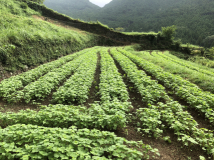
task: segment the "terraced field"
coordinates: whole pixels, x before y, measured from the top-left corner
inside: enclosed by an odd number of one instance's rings
[[[101,160],[110,159],[127,160],[158,159],[169,160],[178,159],[182,160],[187,159],[212,159],[214,152],[214,138],[213,134],[214,114],[214,95],[211,88],[208,93],[197,83],[202,80],[199,76],[197,81],[179,76],[180,74],[164,70],[166,64],[176,64],[188,69],[188,73],[195,72],[202,74],[212,82],[214,71],[201,69],[187,63],[180,61],[158,51],[141,53],[141,57],[130,52],[121,47],[94,47],[66,56],[23,73],[1,81],[0,86],[1,107],[0,118],[0,159],[76,159],[80,160],[93,159]],[[160,59],[164,59],[165,65],[158,63]]]

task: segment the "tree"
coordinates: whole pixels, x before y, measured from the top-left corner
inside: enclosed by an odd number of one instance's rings
[[[214,35],[212,35],[207,37],[206,37],[203,42],[205,47],[210,47],[214,46]]]
[[[173,26],[163,27],[162,26],[162,30],[161,34],[162,36],[167,38],[169,40],[173,40],[174,39],[173,35],[177,32],[174,31],[176,31],[176,27],[174,24]]]

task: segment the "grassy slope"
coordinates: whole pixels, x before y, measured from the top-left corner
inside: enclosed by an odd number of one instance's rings
[[[26,65],[30,66],[39,64],[54,59],[72,52],[80,50],[84,48],[93,46],[98,44],[98,40],[97,36],[90,34],[86,32],[78,32],[74,30],[69,29],[69,30],[50,23],[33,18],[32,15],[40,15],[40,13],[34,11],[29,8],[22,2],[11,0],[0,0],[1,5],[0,8],[0,47],[0,61],[7,70],[13,71],[17,68],[22,68]]]
[[[188,80],[193,83],[194,83],[204,90],[207,91],[214,93],[213,82],[214,84],[214,79],[212,75],[208,75],[203,73],[204,72],[194,70],[185,66],[181,65],[170,60],[168,60],[162,57],[161,54],[163,54],[176,60],[182,63],[187,64],[191,66],[199,68],[201,70],[206,70],[211,72],[212,73],[213,73],[213,69],[210,68],[202,65],[187,61],[177,58],[169,53],[167,52],[161,53],[163,52],[153,51],[150,55],[149,52],[143,51],[142,52],[130,51],[134,54],[144,59],[162,67],[165,70],[163,71],[169,72],[173,74],[179,75],[183,78]]]

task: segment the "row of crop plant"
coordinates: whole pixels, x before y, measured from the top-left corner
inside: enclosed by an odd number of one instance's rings
[[[202,90],[196,85],[184,79],[177,75],[172,74],[168,72],[166,72],[160,67],[150,62],[146,61],[144,61],[140,58],[130,53],[123,50],[119,50],[128,57],[134,62],[143,68],[145,71],[153,76],[166,87],[170,89],[176,96],[185,101],[192,107],[203,113],[210,122],[212,125],[214,118],[214,114],[213,110],[214,106],[214,96],[213,94],[209,92],[205,92]]]
[[[91,49],[86,50],[77,53],[72,56],[74,60],[66,63],[57,68],[52,68],[46,75],[42,76],[35,81],[27,85],[23,88],[19,90],[17,89],[12,92],[8,92],[6,97],[4,99],[10,102],[19,102],[24,100],[27,104],[32,100],[44,100],[55,88],[57,91],[53,93],[53,102],[58,103],[69,103],[76,101],[81,103],[87,99],[88,91],[92,83],[97,62],[97,51],[96,47]],[[60,83],[67,79],[70,75],[71,76],[61,87],[57,89]],[[30,71],[28,73],[34,73],[36,72]],[[27,75],[31,78],[34,76]],[[74,57],[78,57],[75,60]],[[35,74],[30,74],[33,75]]]
[[[93,159],[96,160],[119,159],[132,159],[141,160],[145,155],[141,152],[137,150],[143,147],[150,151],[150,148],[141,142],[135,142],[126,140],[123,138],[118,137],[113,133],[105,131],[101,131],[94,129],[93,130],[87,129],[78,129],[74,126],[68,128],[52,128],[33,125],[16,124],[8,127],[4,129],[0,129],[0,144],[1,148],[0,153],[0,159],[21,159],[25,160],[32,159],[48,159],[52,160],[59,159],[79,159],[89,160]]]
[[[198,71],[205,74],[212,76],[214,76],[214,72],[207,70],[203,69],[199,67],[194,66],[187,62],[181,61],[183,60],[174,59],[168,56],[167,57],[167,53],[170,51],[166,51],[168,52],[164,52],[162,55],[159,51],[158,54],[158,55],[170,61],[172,61],[176,63],[191,69],[194,70]]]
[[[40,66],[36,68],[23,73],[9,78],[2,81],[1,80],[0,87],[0,97],[7,98],[13,93],[15,92],[34,81],[36,81],[38,78],[54,69],[68,62],[73,60],[73,59],[86,52],[88,49],[81,51],[74,54],[73,54],[66,56],[54,61],[41,65]]]
[[[171,60],[164,58],[164,54],[161,54],[156,51],[151,53],[147,52],[143,52],[143,55],[141,51],[140,53],[135,52],[135,54],[141,58],[145,59],[159,66],[163,67],[164,71],[180,75],[182,78],[187,79],[191,82],[196,84],[197,85],[202,89],[206,91],[210,91],[210,92],[214,93],[214,89],[213,84],[214,82],[214,78],[211,74],[213,72],[204,69],[198,70],[193,69],[184,65],[182,65]],[[210,73],[210,74],[207,74],[205,73],[206,71]]]
[[[58,68],[56,68],[52,70],[43,76],[41,77],[36,81],[26,86],[23,90],[15,92],[11,96],[14,103],[14,101],[16,102],[21,101],[23,98],[27,104],[28,103],[33,99],[39,100],[43,100],[50,94],[52,90],[58,87],[60,83],[68,77],[72,75],[86,58],[90,56],[90,54],[86,53],[83,55],[78,57],[72,61],[69,62],[65,64]]]
[[[164,86],[176,93],[177,90],[187,85],[185,89],[190,89],[191,92],[200,90],[199,94],[192,95],[200,97],[202,92],[207,98],[211,98],[212,94],[204,92],[189,82],[172,74],[166,73],[157,66],[119,48],[110,48],[110,55],[107,48],[99,48],[99,50],[95,49],[89,50],[81,56],[66,64],[63,70],[59,68],[54,70],[57,75],[65,72],[71,66],[77,64],[73,62],[86,58],[80,62],[73,76],[62,87],[68,87],[63,90],[71,97],[56,103],[71,103],[76,102],[83,103],[87,96],[93,80],[95,71],[97,64],[97,51],[101,58],[101,69],[99,91],[101,102],[92,104],[88,108],[81,106],[61,105],[63,104],[45,106],[41,107],[39,112],[28,110],[15,113],[0,113],[0,126],[5,129],[0,129],[0,137],[1,153],[0,158],[5,159],[46,159],[109,159],[137,159],[148,158],[148,151],[158,153],[156,150],[140,142],[133,142],[122,139],[109,132],[100,130],[114,130],[125,127],[127,120],[127,114],[133,106],[129,102],[129,95],[127,91],[127,87],[124,83],[122,78],[116,66],[115,61],[119,64],[142,97],[142,101],[147,104],[147,108],[139,108],[136,114],[140,121],[140,130],[145,133],[152,134],[156,137],[162,137],[164,131],[168,128],[173,129],[179,140],[186,146],[195,145],[199,145],[210,154],[214,153],[214,139],[212,131],[198,128],[198,124],[190,114],[186,111],[186,107],[179,104],[168,96]],[[69,93],[75,93],[78,88],[85,93],[81,98],[77,98]],[[153,80],[146,73],[150,74],[157,80]],[[76,89],[69,90],[73,83]],[[172,76],[163,80],[164,75]],[[138,66],[142,67],[145,71],[138,69]],[[206,102],[212,104],[211,99]],[[56,82],[51,80],[51,85]],[[177,81],[178,85],[174,86]],[[158,84],[158,80],[162,85]],[[139,148],[141,152],[137,151]]]
[[[198,124],[190,114],[186,110],[185,112],[186,106],[181,105],[176,101],[172,100],[165,92],[163,97],[165,102],[160,102],[155,105],[148,104],[148,108],[141,108],[137,110],[137,115],[140,119],[142,123],[141,122],[142,131],[149,133],[153,133],[156,137],[162,135],[164,128],[168,127],[174,130],[174,133],[178,136],[178,140],[183,142],[183,144],[187,146],[194,145],[201,145],[202,149],[206,150],[208,154],[214,154],[214,139],[212,131],[207,129],[202,128],[198,128]],[[140,66],[148,73],[152,75],[159,81],[164,84],[164,86],[171,89],[176,95],[176,90],[180,89],[184,89],[184,81],[186,86],[186,90],[190,89],[189,92],[198,91],[198,88],[194,89],[190,87],[195,87],[195,85],[187,86],[191,83],[175,75],[168,73],[164,72],[161,68],[126,51],[122,49],[118,49],[117,56],[122,54]],[[210,93],[206,93],[202,91],[196,96],[201,96],[204,94],[209,98],[213,97]],[[210,107],[208,110],[204,110],[207,117],[212,110]],[[212,101],[201,100],[202,98],[197,100],[202,103],[206,103]],[[175,82],[172,81],[176,79],[178,83],[175,88]],[[183,94],[181,98],[188,96]],[[203,105],[194,106],[199,108]],[[165,80],[162,79],[164,74],[165,76]],[[164,122],[168,125],[164,127]],[[195,93],[192,97],[197,95]],[[191,93],[187,94],[191,96]],[[212,119],[209,120],[212,122]]]
[[[138,160],[145,159],[149,159],[148,152],[154,152],[158,154],[157,150],[148,145],[146,145],[142,142],[135,142],[126,140],[123,138],[116,137],[114,133],[106,131],[101,131],[96,129],[109,130],[115,130],[126,125],[126,112],[128,112],[131,107],[130,103],[128,102],[129,96],[125,85],[114,63],[114,61],[105,49],[100,51],[101,59],[101,73],[100,78],[101,82],[99,86],[100,89],[99,94],[102,100],[100,104],[96,103],[93,104],[88,108],[81,106],[64,105],[60,104],[56,105],[42,106],[38,112],[30,110],[23,111],[16,113],[0,113],[0,126],[5,129],[0,129],[0,142],[1,148],[0,153],[0,159],[86,159],[95,159],[99,160],[110,159],[134,159]],[[57,90],[60,90],[65,86],[64,90],[70,97],[65,100],[60,101],[60,103],[71,103],[75,101],[82,103],[86,98],[93,80],[97,62],[97,50],[91,50],[83,55],[72,61],[73,63],[79,59],[85,58],[76,70],[73,76],[61,87]],[[79,87],[80,90],[87,90],[83,96],[79,98],[72,95]],[[65,73],[60,69],[55,69],[56,74]],[[72,65],[72,63],[70,62],[66,64]],[[71,89],[74,85],[75,89]],[[65,70],[68,66],[64,68]]]
[[[85,102],[88,97],[89,91],[92,85],[94,79],[94,75],[96,70],[98,57],[97,54],[98,50],[96,49],[94,50],[90,50],[83,59],[83,60],[82,64],[78,67],[73,76],[70,77],[61,87],[57,89],[57,91],[53,93],[53,102],[55,103],[66,104],[70,104],[74,102],[83,103]]]
[[[109,102],[119,102],[124,105],[123,109],[121,106],[121,110],[128,112],[131,107],[130,103],[128,102],[129,98],[129,93],[128,95],[127,87],[123,81],[121,74],[119,73],[117,68],[112,57],[109,54],[107,50],[108,49],[104,49],[100,51],[101,59],[101,71],[99,89],[99,94],[101,98],[101,103],[103,104]]]
[[[151,104],[160,100],[164,98],[166,94],[165,94],[164,90],[165,88],[157,83],[155,80],[150,80],[152,79],[148,76],[147,76],[145,72],[141,70],[138,70],[137,66],[128,58],[117,51],[116,48],[112,48],[114,49],[111,49],[111,53],[115,59],[119,62],[120,65],[127,75],[127,76],[134,85],[135,85],[142,97],[142,100],[146,103],[151,103]]]

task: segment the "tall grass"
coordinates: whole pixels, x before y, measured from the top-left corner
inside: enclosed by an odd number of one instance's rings
[[[188,80],[197,85],[202,89],[206,91],[210,91],[210,92],[214,93],[214,85],[213,87],[214,81],[214,77],[191,69],[181,65],[165,59],[160,56],[158,56],[158,54],[162,54],[162,52],[159,52],[157,55],[157,51],[154,51],[150,56],[150,53],[145,51],[139,52],[134,51],[132,53],[142,58],[142,61],[145,60],[149,61],[156,64],[157,65],[161,66],[164,70],[173,74],[179,75],[183,78]]]
[[[12,0],[0,0],[1,5],[0,6],[0,55],[2,64],[8,69],[12,71],[18,67],[22,67],[25,65],[37,65],[44,62],[67,54],[71,52],[77,51],[87,47],[97,45],[98,41],[98,36],[93,35],[85,32],[84,33],[80,33],[76,31],[63,28],[42,20],[38,20],[32,17],[32,15],[41,15],[40,13],[33,10],[28,7],[26,3],[18,1]]]

